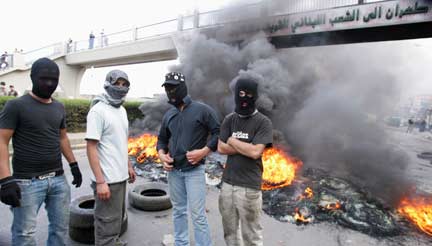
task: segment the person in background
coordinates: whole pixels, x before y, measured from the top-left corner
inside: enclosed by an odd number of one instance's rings
[[[93,33],[93,30],[89,35],[89,49],[93,49],[94,48],[94,44],[95,36]]]
[[[188,95],[185,76],[181,73],[175,72],[167,73],[163,85],[170,104],[174,106],[164,114],[158,138],[157,147],[159,157],[163,164],[163,168],[168,172],[168,181],[171,201],[173,206],[174,237],[176,246],[190,245],[189,240],[188,217],[188,207],[191,215],[196,245],[203,246],[207,246],[212,245],[210,233],[205,209],[206,191],[205,168],[205,157],[212,151],[216,151],[217,147],[217,140],[219,133],[219,121],[214,110],[206,104],[194,101]]]
[[[9,64],[7,60],[8,60],[8,53],[5,51],[0,57],[0,69],[4,69],[8,68]]]
[[[67,51],[68,53],[73,51],[73,41],[70,37],[67,42]]]
[[[62,154],[68,162],[73,178],[72,182],[76,187],[80,187],[82,182],[82,175],[71,148],[66,128],[66,115],[64,105],[51,97],[59,82],[59,69],[56,63],[47,58],[42,58],[35,61],[32,66],[30,76],[33,84],[32,91],[18,98],[7,101],[3,109],[0,113],[0,197],[2,202],[10,206],[13,214],[12,233],[12,246],[36,245],[35,237],[38,213],[43,203],[45,203],[49,224],[47,245],[65,245],[67,240],[70,198],[70,188],[65,177],[62,162]],[[8,144],[12,137],[13,149],[12,163],[13,175],[10,169]]]
[[[261,189],[263,169],[261,157],[265,148],[272,146],[272,124],[270,120],[256,109],[255,104],[258,97],[258,86],[257,82],[251,79],[241,78],[237,80],[234,91],[235,95],[235,112],[226,116],[222,124],[218,146],[219,153],[224,154],[228,156],[226,164],[223,172],[221,190],[219,198],[219,209],[222,219],[225,243],[229,246],[246,245],[248,246],[263,245],[263,240],[261,220],[262,206],[262,194]]]
[[[121,224],[125,215],[125,206],[126,182],[134,183],[136,176],[135,172],[128,158],[128,121],[126,109],[122,106],[130,87],[130,83],[127,74],[120,70],[114,70],[107,73],[104,85],[105,92],[97,97],[92,101],[91,108],[87,116],[87,129],[86,134],[88,159],[93,173],[92,180],[92,185],[95,195],[94,228],[95,228],[95,245],[100,246],[122,246],[128,244],[119,238],[121,229]]]
[[[411,133],[414,128],[414,121],[410,118],[408,121],[407,133]]]
[[[10,89],[8,93],[8,97],[9,96],[17,97],[19,95],[17,91],[15,89],[13,85],[10,85],[9,88]]]
[[[2,81],[1,83],[0,81],[0,96],[7,96],[8,94],[6,88],[6,83]]]

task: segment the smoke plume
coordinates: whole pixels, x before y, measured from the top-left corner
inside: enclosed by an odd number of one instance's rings
[[[307,167],[324,168],[334,175],[342,177],[362,186],[373,194],[389,203],[395,203],[408,188],[409,183],[406,179],[405,170],[408,160],[408,155],[392,146],[390,138],[380,122],[393,109],[401,91],[401,80],[394,71],[401,66],[398,61],[402,59],[385,44],[361,44],[297,48],[277,50],[261,32],[251,38],[240,43],[227,44],[201,34],[176,37],[176,43],[179,48],[179,64],[170,68],[171,71],[178,71],[185,74],[189,93],[194,100],[202,101],[210,105],[218,112],[220,120],[234,109],[231,87],[239,77],[254,77],[259,83],[259,95],[258,108],[272,120],[278,142],[288,146],[291,154],[301,158]],[[147,129],[156,130],[163,115],[159,106],[144,104],[141,108],[146,116],[144,120]]]

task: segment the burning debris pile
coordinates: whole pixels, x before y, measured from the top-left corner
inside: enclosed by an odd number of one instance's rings
[[[144,133],[140,137],[132,138],[128,138],[128,155],[136,157],[136,162],[140,164],[149,162],[150,163],[160,163],[160,162],[156,148],[157,140],[157,136],[149,133]]]
[[[411,221],[422,231],[426,233],[430,236],[432,236],[432,198],[416,197],[418,198],[412,198],[410,199],[406,198],[402,200],[398,209],[398,212],[403,215]]]
[[[132,137],[128,139],[128,153],[137,175],[141,176],[153,182],[160,181],[167,183],[167,172],[164,170],[156,149],[157,139],[156,135],[149,133],[145,133],[137,137]],[[210,185],[220,185],[223,169],[223,164],[226,160],[225,156],[217,154],[210,154],[206,160],[206,182]]]
[[[331,176],[328,172],[321,169],[308,168],[301,177],[297,177],[284,185],[280,185],[268,179],[263,181],[263,210],[269,215],[282,222],[290,222],[299,225],[305,225],[310,223],[333,222],[345,227],[378,237],[394,236],[406,234],[415,226],[421,231],[432,236],[432,199],[418,197],[402,199],[396,208],[385,206],[385,202],[375,197],[367,190],[343,179]],[[292,171],[300,168],[301,162],[286,161],[295,159],[284,154],[288,159],[274,163],[290,163]],[[265,172],[270,166],[268,161],[263,163]]]
[[[138,137],[132,137],[128,139],[128,152],[131,163],[132,162],[137,175],[141,176],[154,182],[161,181],[167,183],[167,174],[162,165],[157,153],[156,147],[157,141],[157,136],[149,133],[145,133]]]
[[[263,210],[269,215],[282,222],[290,222],[299,225],[306,225],[310,223],[331,222],[371,235],[380,237],[401,235],[409,231],[413,224],[425,233],[432,236],[432,201],[424,198],[406,198],[402,200],[397,209],[385,206],[383,202],[366,190],[340,178],[334,177],[324,170],[308,168],[300,178],[298,173],[303,164],[300,160],[289,155],[280,148],[274,147],[265,150],[262,157],[264,170],[262,187],[263,193]],[[163,170],[156,150],[157,136],[147,133],[135,138],[129,139],[129,154],[138,175],[153,181],[167,182],[167,172]],[[226,157],[215,153],[209,156],[206,161],[206,180],[207,184],[219,187]]]
[[[268,190],[263,192],[263,209],[266,213],[280,221],[296,223],[298,225],[311,223],[328,222],[334,222],[340,225],[375,236],[390,236],[399,235],[403,227],[399,222],[400,218],[389,208],[384,207],[381,202],[368,195],[368,193],[344,180],[331,176],[327,173],[318,169],[309,169],[304,173],[304,177],[295,180],[292,185],[277,189]]]
[[[294,181],[296,174],[297,170],[302,166],[302,162],[299,160],[289,156],[280,148],[269,148],[264,151],[262,158],[263,166],[264,169],[263,176],[262,190],[269,190],[290,185]]]

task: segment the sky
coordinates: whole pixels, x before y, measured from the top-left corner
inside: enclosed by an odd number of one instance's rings
[[[77,0],[73,1],[59,0],[40,0],[36,1],[14,0],[3,0],[2,5],[2,17],[6,24],[2,24],[2,36],[0,40],[0,52],[7,51],[12,52],[15,48],[22,49],[26,52],[58,42],[65,42],[70,38],[75,41],[86,40],[91,30],[97,35],[103,30],[107,34],[155,23],[166,20],[175,18],[182,14],[187,15],[193,13],[194,9],[205,11],[219,8],[233,2],[230,0],[179,0],[175,1],[169,0],[148,1],[130,0],[115,1],[111,0]],[[179,63],[176,61],[159,62],[116,67],[87,69],[81,84],[81,94],[97,94],[103,91],[102,85],[106,73],[112,69],[122,69],[129,74],[132,86],[128,97],[150,97],[154,94],[163,93],[161,82],[170,65]],[[388,45],[394,46],[394,52],[400,53],[404,59],[407,72],[407,83],[407,94],[416,94],[432,92],[432,87],[430,81],[430,76],[419,76],[424,71],[430,74],[430,64],[432,64],[432,40],[428,39],[397,42],[389,42]],[[256,2],[257,0],[242,0],[235,3],[245,3]]]
[[[75,41],[87,40],[91,30],[97,35],[103,30],[107,34],[177,18],[180,14],[187,15],[193,13],[194,9],[205,11],[219,8],[230,1],[226,0],[208,0],[204,1],[194,0],[160,0],[156,1],[126,0],[119,1],[107,0],[76,0],[72,1],[60,0],[40,0],[36,1],[16,0],[4,0],[1,4],[3,24],[1,28],[0,49],[2,53],[7,50],[10,54],[16,48],[25,52],[33,50],[59,42],[65,42],[70,38]],[[174,64],[178,61],[169,61],[165,62],[141,64],[127,66],[93,69],[87,69],[81,84],[81,94],[96,94],[102,92],[102,86],[105,75],[110,69],[122,69],[129,74],[132,84],[128,97],[148,97],[154,94],[164,92],[160,86],[170,64]],[[133,81],[141,81],[134,85]],[[144,80],[147,85],[142,85]]]

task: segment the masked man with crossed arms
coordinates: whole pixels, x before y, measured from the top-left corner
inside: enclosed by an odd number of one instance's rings
[[[61,103],[51,97],[59,83],[59,69],[56,63],[47,58],[41,58],[33,63],[30,76],[33,84],[32,91],[16,99],[8,101],[0,115],[0,169],[1,201],[12,207],[13,216],[12,233],[12,245],[20,246],[25,245],[36,245],[35,237],[37,217],[40,206],[45,202],[49,223],[49,231],[47,245],[65,245],[65,242],[68,226],[70,195],[70,188],[66,181],[63,170],[61,153],[69,163],[73,177],[72,183],[79,187],[82,182],[81,173],[72,151],[66,129],[66,115],[64,107]],[[12,137],[14,154],[12,160],[13,176],[10,171],[8,145]]]
[[[219,209],[222,216],[222,221],[225,241],[228,246],[246,245],[248,246],[263,245],[262,225],[260,220],[262,211],[262,197],[261,188],[263,168],[261,157],[265,148],[272,145],[272,124],[269,118],[262,114],[256,109],[255,104],[258,97],[258,86],[257,82],[251,79],[241,78],[237,80],[234,91],[235,95],[235,112],[226,116],[222,124],[218,144],[218,151],[222,154],[228,155],[227,162],[223,173],[222,180],[223,181],[219,198]]]

